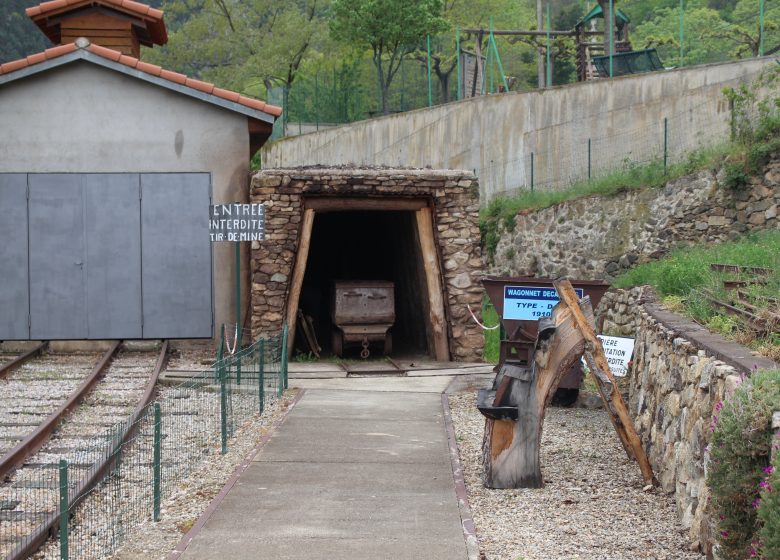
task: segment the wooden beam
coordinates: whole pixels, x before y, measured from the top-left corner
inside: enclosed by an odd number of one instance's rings
[[[431,327],[435,359],[439,361],[448,361],[450,357],[445,317],[441,273],[438,255],[434,239],[432,213],[429,207],[419,209],[416,213],[416,221],[421,252],[424,269],[430,309],[429,314],[429,320]]]
[[[304,206],[321,213],[343,211],[417,211],[429,206],[427,198],[397,198],[333,197],[314,197],[304,199]]]
[[[288,345],[287,349],[288,357],[290,357],[293,349],[296,329],[297,313],[300,297],[300,293],[306,268],[311,239],[311,235],[315,212],[313,209],[307,208],[304,212],[300,233],[298,247],[290,287],[289,296],[287,300],[287,305]]]
[[[585,316],[579,304],[579,298],[568,280],[564,278],[555,280],[553,283],[561,299],[561,303],[565,304],[572,313],[577,327],[581,331],[586,343],[585,357],[587,362],[595,367],[594,378],[599,386],[599,392],[607,409],[613,418],[613,423],[624,446],[628,448],[638,463],[645,483],[649,485],[657,485],[652,469],[625,402],[622,397],[610,369],[600,340],[596,335],[593,324]]]

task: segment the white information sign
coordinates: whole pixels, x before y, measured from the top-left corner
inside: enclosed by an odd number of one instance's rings
[[[503,318],[513,320],[537,320],[542,317],[546,317],[551,315],[552,310],[559,301],[556,289],[536,286],[505,286],[504,295]],[[580,299],[584,296],[584,291],[578,287],[575,291]]]
[[[634,339],[630,338],[598,335],[598,338],[602,341],[603,349],[613,375],[617,377],[624,377],[627,373],[629,363],[632,357],[634,346]]]

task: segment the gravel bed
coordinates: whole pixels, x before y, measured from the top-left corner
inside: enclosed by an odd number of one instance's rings
[[[690,551],[687,531],[679,524],[673,497],[657,489],[645,491],[637,464],[627,459],[606,413],[602,410],[547,408],[541,450],[541,465],[546,487],[539,489],[492,490],[484,487],[480,478],[482,470],[481,448],[484,430],[484,419],[476,408],[476,392],[449,395],[452,416],[467,488],[482,558],[489,560],[550,560],[579,558],[593,560],[665,559],[684,560],[703,559],[703,555]]]
[[[188,476],[168,492],[168,497],[161,503],[161,519],[156,523],[148,516],[140,520],[140,524],[129,528],[123,536],[123,544],[111,555],[109,550],[100,551],[90,540],[91,534],[84,534],[77,525],[71,532],[71,540],[76,548],[83,546],[93,553],[83,557],[131,560],[164,559],[192,526],[223,487],[235,469],[245,458],[288,408],[296,393],[295,389],[285,392],[282,398],[268,402],[263,416],[256,415],[235,431],[229,443],[229,451],[225,456],[213,449],[203,456],[202,463]],[[110,509],[111,499],[99,488],[94,491],[75,514],[75,522],[104,507]],[[57,541],[50,540],[34,559],[57,559],[59,552]],[[95,532],[94,520],[92,520],[86,532]]]

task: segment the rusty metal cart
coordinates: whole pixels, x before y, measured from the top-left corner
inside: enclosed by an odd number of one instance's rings
[[[370,355],[369,346],[371,342],[382,342],[385,356],[392,352],[392,337],[390,330],[395,321],[394,283],[389,281],[336,281],[334,285],[332,316],[333,326],[332,341],[333,351],[338,357],[342,357],[345,345],[358,343],[362,346],[361,357],[365,359]]]
[[[500,356],[495,371],[508,361],[528,366],[532,357],[537,336],[539,323],[538,318],[526,320],[506,318],[504,311],[505,291],[506,287],[532,287],[553,290],[553,280],[548,278],[524,277],[485,277],[482,281],[490,300],[499,316],[500,321],[506,334],[500,342]],[[575,280],[571,282],[575,290],[582,290],[585,295],[589,296],[595,310],[610,285],[601,281],[587,281]],[[562,389],[577,390],[582,382],[583,374],[581,368],[575,368],[562,381],[558,388]]]

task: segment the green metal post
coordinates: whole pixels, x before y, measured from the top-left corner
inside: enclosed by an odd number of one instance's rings
[[[220,383],[220,409],[221,431],[221,452],[223,455],[227,453],[227,399],[226,370],[224,361],[218,363]]]
[[[315,99],[314,97],[315,108],[316,130],[319,131],[319,120],[320,122],[319,114],[318,91],[319,84],[318,79],[318,72],[315,76]]]
[[[546,87],[551,87],[552,83],[551,52],[551,33],[550,10],[550,4],[548,1],[546,8]]]
[[[684,66],[684,0],[680,0],[679,9],[679,36],[680,44],[679,63],[680,67]]]
[[[614,45],[614,0],[610,0],[609,5],[609,17],[608,15],[609,22],[607,23],[609,30],[609,75],[611,79],[613,76],[613,67]]]
[[[161,491],[161,410],[159,402],[154,403],[154,438],[153,461],[153,517],[154,521],[159,521],[160,517]]]
[[[258,342],[258,385],[259,407],[259,412],[261,415],[264,411],[264,400],[265,396],[264,385],[264,366],[265,368],[264,360],[265,356],[264,339],[260,338]]]
[[[590,137],[587,144],[588,148],[588,180],[590,183],[592,176],[592,141]]]
[[[497,43],[493,34],[490,35],[490,40],[498,68],[501,75],[501,78],[506,91],[509,91],[508,83],[506,77],[497,47]]]
[[[664,174],[668,173],[667,172],[668,162],[668,119],[664,117],[664,128],[663,145],[664,143],[663,152],[663,156]]]
[[[460,34],[459,27],[456,27],[456,39],[457,61],[457,98],[459,101],[462,97],[462,89],[461,82],[462,78],[461,73],[461,59],[460,38]]]
[[[765,0],[760,0],[759,3],[759,48],[758,55],[763,57],[764,53],[764,24],[765,4]]]
[[[68,468],[68,462],[64,459],[60,459],[59,466],[60,504],[59,503],[60,519],[59,535],[60,541],[60,560],[68,560],[69,556],[68,530],[69,520],[69,510]]]
[[[240,241],[235,241],[236,273],[236,339],[235,343],[237,352],[240,352],[241,348],[242,331],[241,316],[241,264]],[[240,385],[241,377],[241,365],[239,359],[237,366],[237,372],[236,376],[238,385]]]
[[[530,177],[531,181],[530,182],[531,192],[535,191],[534,190],[534,152],[531,152],[530,159]]]
[[[431,107],[432,105],[432,90],[431,67],[431,56],[430,35],[427,35],[427,69],[428,91],[428,106]]]
[[[283,327],[283,334],[282,338],[283,342],[283,350],[281,363],[281,367],[283,383],[283,388],[288,390],[288,355],[287,351],[288,337],[288,325],[285,323]]]

